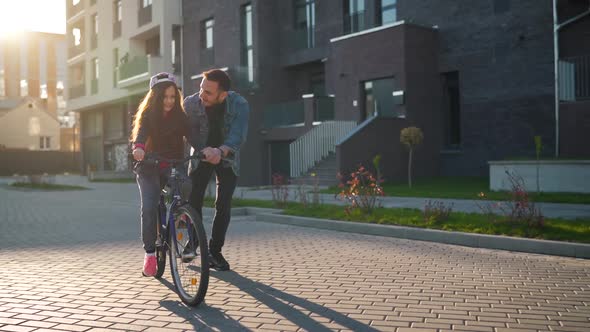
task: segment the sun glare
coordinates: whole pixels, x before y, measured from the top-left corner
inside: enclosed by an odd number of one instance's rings
[[[0,36],[10,36],[26,30],[33,31],[38,31],[54,33],[65,33],[65,1],[61,0],[0,0]]]

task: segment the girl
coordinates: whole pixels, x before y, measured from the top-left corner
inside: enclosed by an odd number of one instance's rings
[[[184,143],[183,136],[188,138],[189,130],[187,116],[182,106],[182,97],[174,76],[168,73],[160,73],[150,78],[150,89],[139,106],[133,122],[133,128],[131,137],[133,158],[137,161],[143,161],[146,152],[154,152],[160,157],[171,159],[181,159],[184,155]],[[170,174],[168,165],[161,163],[157,166],[140,163],[134,168],[139,189],[141,201],[141,236],[145,253],[143,272],[144,276],[152,276],[156,274],[157,266],[155,254],[156,230],[157,213],[161,188],[165,185]]]

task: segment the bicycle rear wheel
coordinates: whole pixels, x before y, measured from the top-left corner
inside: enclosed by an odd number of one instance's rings
[[[194,209],[188,205],[184,205],[177,208],[174,214],[175,217],[173,229],[168,230],[170,238],[169,245],[170,267],[174,283],[178,294],[182,301],[188,305],[195,306],[202,302],[207,291],[209,279],[209,273],[208,250],[206,234],[200,217]]]

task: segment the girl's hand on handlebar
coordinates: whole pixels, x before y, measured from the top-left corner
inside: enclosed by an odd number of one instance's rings
[[[141,161],[143,160],[145,156],[145,152],[144,150],[140,148],[135,148],[137,149],[134,149],[132,153],[133,153],[133,158],[137,161]]]

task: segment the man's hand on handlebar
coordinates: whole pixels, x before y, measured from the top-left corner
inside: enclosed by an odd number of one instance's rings
[[[204,161],[208,162],[214,165],[216,165],[220,163],[222,155],[222,153],[221,149],[217,148],[209,147],[207,147],[202,150],[202,152],[204,155]]]

